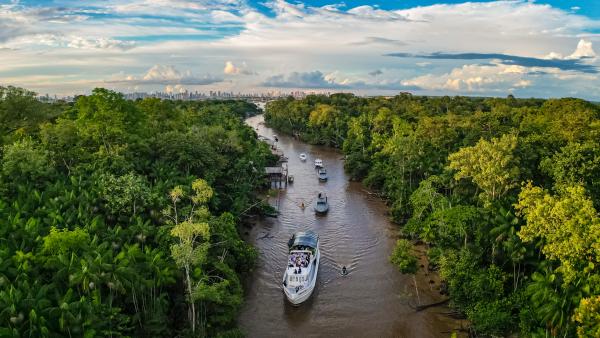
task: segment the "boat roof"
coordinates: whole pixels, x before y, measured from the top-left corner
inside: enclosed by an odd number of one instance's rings
[[[288,244],[290,248],[291,247],[299,245],[308,246],[315,248],[317,247],[318,237],[318,235],[314,232],[310,230],[309,231],[301,232],[297,232],[293,235]]]

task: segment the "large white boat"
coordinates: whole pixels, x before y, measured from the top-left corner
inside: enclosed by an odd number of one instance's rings
[[[315,167],[319,168],[323,167],[323,162],[320,158],[316,158],[314,163],[315,165]]]
[[[318,235],[312,231],[298,232],[293,235],[288,242],[289,252],[287,266],[283,278],[283,290],[288,300],[294,305],[298,305],[307,300],[311,295],[315,287],[320,260],[319,241]]]

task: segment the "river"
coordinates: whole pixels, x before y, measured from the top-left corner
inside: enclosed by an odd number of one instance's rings
[[[289,171],[295,178],[295,182],[280,192],[279,203],[275,197],[270,200],[272,205],[279,204],[280,217],[261,219],[245,236],[260,252],[255,269],[247,281],[245,302],[238,320],[240,327],[251,337],[449,337],[452,330],[459,328],[457,323],[442,313],[450,311],[444,307],[437,307],[418,312],[412,307],[417,303],[412,276],[401,275],[389,262],[389,256],[398,237],[398,226],[388,222],[385,203],[368,193],[360,183],[350,181],[344,171],[342,153],[329,148],[309,145],[284,135],[279,135],[278,147],[289,157]],[[316,231],[320,237],[321,260],[316,289],[311,298],[299,307],[294,307],[287,303],[281,288],[282,275],[287,262],[287,241],[294,232],[309,229]],[[421,269],[417,277],[421,302],[426,304],[442,299],[436,289],[437,277],[428,275],[426,269]],[[315,216],[311,203],[319,191],[325,191],[329,198],[330,210],[326,216]],[[263,115],[248,118],[247,123],[257,129],[258,134],[272,138],[276,132],[263,125]],[[330,179],[324,183],[318,181],[313,164],[316,157],[323,159]],[[299,160],[300,153],[306,153],[308,157],[306,163]],[[344,264],[350,273],[343,277],[340,272]],[[308,206],[303,210],[298,206],[303,202]]]

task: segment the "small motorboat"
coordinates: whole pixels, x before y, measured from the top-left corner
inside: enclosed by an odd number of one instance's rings
[[[314,205],[314,209],[317,214],[324,214],[328,212],[329,206],[327,197],[325,193],[321,192],[318,195]]]
[[[318,177],[319,181],[327,181],[328,177],[328,176],[327,172],[325,168],[319,168],[318,173]]]
[[[302,161],[306,161],[307,159],[307,155],[304,153],[302,153],[299,155],[299,159]]]
[[[315,287],[320,260],[319,241],[319,237],[314,231],[307,231],[305,232],[298,232],[293,235],[288,242],[288,258],[287,267],[284,273],[283,278],[282,287],[287,299],[294,305],[298,305],[307,300],[311,295]]]
[[[292,184],[294,181],[294,176],[292,175],[288,175],[288,183]]]
[[[323,162],[320,158],[316,158],[318,159],[315,159],[315,167],[319,168],[323,167]]]
[[[278,137],[275,133],[273,136],[273,137],[276,143],[277,141],[278,143]]]

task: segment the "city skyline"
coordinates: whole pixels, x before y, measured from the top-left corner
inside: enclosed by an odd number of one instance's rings
[[[276,91],[352,92],[362,95],[390,95],[406,91],[419,95],[455,95],[541,97],[575,96],[593,100],[600,100],[600,81],[596,51],[600,29],[600,6],[592,1],[434,1],[374,2],[355,0],[344,2],[317,0],[298,2],[287,1],[199,0],[123,1],[119,0],[80,2],[67,0],[13,1],[0,0],[0,85],[22,86],[42,94],[63,95],[87,94],[96,86],[127,92],[206,92],[210,91],[266,93]]]

